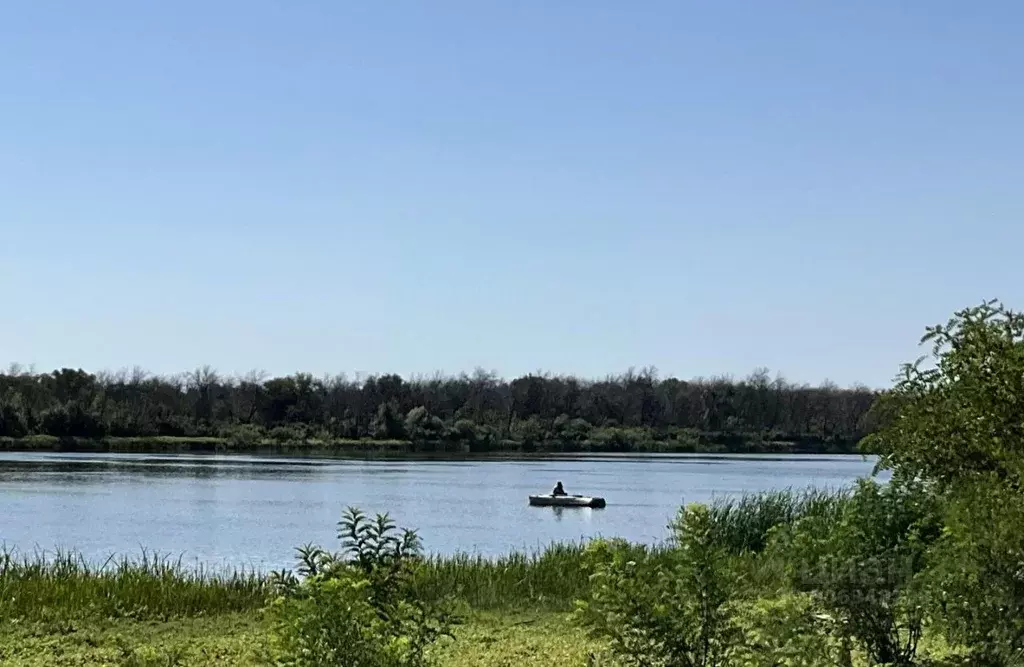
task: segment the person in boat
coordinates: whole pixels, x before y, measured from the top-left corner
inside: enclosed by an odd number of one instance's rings
[[[552,496],[566,496],[567,494],[564,489],[561,481],[558,481],[555,486],[552,492]]]

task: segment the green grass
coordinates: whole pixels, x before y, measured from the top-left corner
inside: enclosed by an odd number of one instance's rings
[[[30,621],[70,618],[80,619],[103,618],[161,619],[200,614],[217,614],[258,609],[265,604],[268,591],[264,578],[252,573],[238,572],[214,574],[200,569],[185,568],[178,562],[144,552],[138,560],[111,560],[101,565],[91,565],[75,553],[59,553],[46,559],[41,555],[19,557],[8,552],[0,552],[0,619]]]
[[[0,663],[6,667],[85,667],[98,666],[137,667],[269,666],[269,647],[267,630],[259,613],[240,613],[176,619],[164,622],[147,622],[125,619],[110,621],[97,620],[0,624]]]
[[[737,498],[721,498],[711,503],[709,507],[716,542],[735,554],[749,551],[758,552],[764,549],[770,529],[779,525],[789,525],[803,517],[812,516],[835,517],[849,495],[849,491],[826,491],[815,489],[799,490],[785,489],[744,495]]]
[[[475,609],[490,610],[533,610],[570,611],[574,600],[582,598],[587,590],[588,578],[582,566],[583,544],[552,544],[546,550],[530,553],[515,553],[492,559],[476,556],[430,557],[417,576],[416,586],[422,596],[431,599],[450,593],[464,600]]]
[[[0,553],[0,664],[13,666],[110,665],[148,667],[269,664],[269,631],[262,613],[271,592],[263,578],[247,573],[211,573],[185,568],[179,562],[149,555],[92,566],[74,553],[61,553],[48,558]],[[415,584],[424,596],[442,597],[453,592],[465,601],[466,622],[456,629],[457,641],[436,647],[442,665],[541,665],[554,658],[566,666],[585,665],[587,654],[599,647],[567,619],[574,600],[584,594],[587,578],[581,567],[582,544],[565,544],[532,554],[514,554],[493,560],[467,556],[427,558]]]
[[[178,561],[143,552],[140,558],[111,560],[95,566],[75,553],[59,553],[46,558],[39,554],[23,557],[0,551],[0,618],[34,621],[61,618],[83,618],[157,620],[194,615],[254,611],[264,606],[271,591],[264,577],[252,572],[211,572],[185,567]],[[557,544],[531,554],[515,553],[492,559],[475,556],[428,557],[416,575],[415,586],[418,594],[429,600],[454,595],[476,610],[570,611],[574,600],[584,597],[589,582],[582,566],[583,544]]]
[[[6,667],[215,667],[266,667],[271,666],[269,628],[260,614],[252,612],[177,619],[164,622],[144,622],[128,620],[51,623],[0,623],[0,663]],[[582,630],[568,622],[565,615],[549,613],[521,614],[477,614],[456,629],[454,642],[446,641],[434,649],[441,667],[517,667],[548,666],[553,660],[562,667],[585,667],[588,653],[600,651],[603,645],[588,638]]]
[[[476,614],[455,632],[456,640],[438,648],[439,663],[445,667],[549,667],[554,664],[563,667],[586,667],[590,654],[599,655],[605,646],[602,642],[589,638],[584,630],[572,622],[565,614],[546,613],[504,614]]]

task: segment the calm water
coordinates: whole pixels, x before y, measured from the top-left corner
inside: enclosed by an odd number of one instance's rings
[[[138,555],[143,548],[214,566],[243,566],[264,569],[291,566],[293,547],[311,541],[333,547],[335,525],[345,505],[355,505],[369,512],[390,512],[402,526],[418,528],[428,551],[439,553],[466,551],[489,555],[598,535],[623,537],[640,542],[664,539],[666,525],[683,502],[698,501],[721,495],[789,487],[838,488],[870,473],[873,462],[858,456],[670,456],[664,455],[580,456],[522,460],[403,460],[365,461],[225,455],[0,453],[0,544],[23,551],[74,548],[93,560],[115,554]],[[527,494],[548,492],[556,480],[562,480],[568,492],[605,496],[609,505],[602,510],[535,508],[527,506]]]

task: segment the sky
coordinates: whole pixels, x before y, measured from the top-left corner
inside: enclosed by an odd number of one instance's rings
[[[715,1],[450,0],[371,2],[320,0],[96,0],[10,0],[0,5],[0,363],[107,370],[136,366],[167,374],[208,364],[223,372],[454,374],[480,367],[507,377],[539,371],[595,378],[652,365],[665,377],[743,376],[760,366],[799,382],[887,387],[902,363],[927,352],[917,344],[925,326],[944,321],[956,310],[994,297],[1024,309],[1024,39],[1024,3],[1014,0]]]

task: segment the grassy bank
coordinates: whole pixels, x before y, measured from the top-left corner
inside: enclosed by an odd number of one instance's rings
[[[176,561],[151,556],[93,565],[70,553],[48,558],[0,554],[0,664],[13,666],[114,665],[129,667],[194,667],[218,665],[265,666],[271,664],[271,630],[263,611],[273,592],[265,579],[246,572],[214,574],[184,568]],[[514,554],[495,560],[461,557],[428,559],[418,574],[416,586],[422,596],[438,597],[456,592],[464,620],[456,629],[456,641],[444,641],[435,650],[442,666],[541,665],[556,659],[565,665],[584,665],[588,654],[602,646],[566,620],[574,599],[583,593],[587,581],[579,567],[582,546],[566,544],[532,555]]]
[[[272,664],[269,626],[261,615],[235,613],[206,617],[188,617],[159,622],[141,622],[125,619],[57,624],[0,624],[0,663],[7,667],[267,667]],[[565,667],[583,667],[591,653],[599,652],[603,644],[587,637],[583,630],[567,624],[564,614],[509,614],[475,613],[456,629],[454,641],[445,641],[434,650],[440,665],[447,667],[547,667],[552,661]]]
[[[45,622],[62,619],[106,620],[128,618],[143,621],[161,621],[173,618],[260,611],[274,593],[267,576],[244,571],[214,573],[184,566],[180,561],[145,553],[137,558],[111,559],[104,563],[90,563],[73,553],[19,555],[9,551],[0,553],[0,621]],[[493,559],[464,555],[427,557],[417,569],[413,587],[419,597],[434,600],[453,595],[469,609],[491,612],[570,612],[574,601],[586,595],[588,583],[587,573],[581,568],[584,544],[556,544],[532,554],[516,553]]]
[[[551,440],[532,442],[505,440],[483,443],[452,441],[377,440],[371,439],[298,439],[284,440],[261,437],[190,437],[168,436],[85,438],[34,435],[18,438],[0,437],[0,451],[122,452],[127,453],[265,453],[335,456],[376,456],[418,454],[463,455],[482,454],[629,453],[755,453],[831,454],[858,453],[857,443],[850,441],[828,441],[812,437],[780,439],[757,434],[707,433],[693,432],[655,439],[643,433],[630,433],[627,428],[610,437],[575,441]]]

